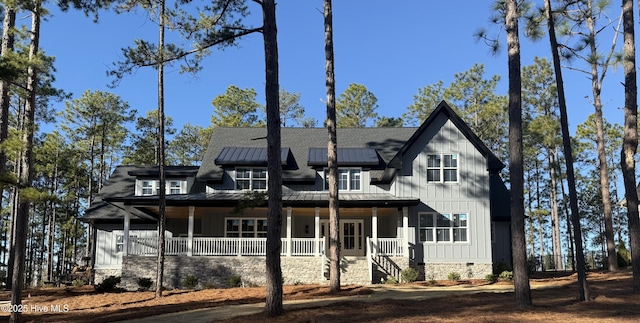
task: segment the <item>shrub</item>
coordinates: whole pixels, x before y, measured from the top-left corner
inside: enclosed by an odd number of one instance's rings
[[[448,274],[447,278],[451,281],[459,281],[460,279],[460,274],[456,272],[452,272]]]
[[[72,285],[76,287],[80,287],[85,285],[85,281],[81,279],[76,279],[72,281]]]
[[[396,284],[398,283],[397,279],[393,276],[389,275],[389,277],[388,275],[385,281],[385,284]]]
[[[504,271],[506,271],[511,270],[510,266],[504,262],[503,261],[499,261],[498,263],[494,265],[494,269],[493,273],[497,275],[498,275]]]
[[[198,278],[194,276],[188,275],[184,277],[182,281],[182,286],[187,289],[193,289],[197,286],[198,282]]]
[[[95,290],[101,293],[110,292],[115,291],[117,284],[121,283],[121,279],[118,275],[118,277],[114,276],[110,276],[106,278],[101,282],[101,283],[96,286]]]
[[[618,266],[619,268],[623,268],[628,267],[631,263],[631,257],[630,253],[626,248],[625,243],[621,240],[618,246],[617,257]]]
[[[513,272],[511,271],[504,271],[499,275],[499,279],[503,281],[509,281],[513,280]]]
[[[419,273],[413,268],[409,267],[402,270],[400,274],[401,274],[401,278],[402,282],[407,283],[413,282],[417,280]]]
[[[487,274],[484,279],[485,281],[490,283],[494,283],[498,281],[498,277],[494,274]]]
[[[146,291],[147,290],[153,285],[152,279],[150,278],[142,277],[137,279],[137,283],[140,288],[141,289]]]
[[[242,277],[239,275],[234,274],[229,277],[227,283],[228,283],[228,287],[232,288],[235,287],[241,287],[242,285]]]

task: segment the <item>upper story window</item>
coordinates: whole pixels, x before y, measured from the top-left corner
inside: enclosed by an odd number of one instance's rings
[[[468,214],[464,213],[453,213],[449,214],[431,213],[422,213],[419,218],[420,234],[420,242],[468,242]]]
[[[183,192],[182,189],[182,181],[175,180],[171,180],[170,182],[169,180],[169,194],[180,194]]]
[[[458,182],[458,172],[459,168],[458,161],[458,154],[429,154],[427,157],[427,182],[443,182],[447,183],[454,182]]]
[[[160,184],[158,179],[138,179],[136,182],[136,195],[141,196],[151,196],[159,194],[159,188]],[[170,179],[166,181],[166,186],[165,190],[166,194],[187,194],[187,184],[186,180],[182,179]]]
[[[361,168],[338,168],[338,190],[343,191],[361,191]],[[329,170],[325,168],[324,173],[324,189],[328,191],[329,182],[328,180]]]
[[[142,188],[141,195],[145,196],[152,195],[158,195],[159,184],[158,181],[152,180],[144,180],[141,182]]]
[[[236,168],[236,190],[267,190],[267,168]]]

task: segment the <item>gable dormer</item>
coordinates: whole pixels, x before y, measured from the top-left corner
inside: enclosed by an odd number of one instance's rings
[[[198,167],[196,166],[167,166],[165,169],[165,192],[167,195],[188,194],[194,182]],[[129,175],[135,177],[134,196],[154,196],[159,194],[159,171],[158,167],[142,167],[142,168],[134,170],[128,172]]]

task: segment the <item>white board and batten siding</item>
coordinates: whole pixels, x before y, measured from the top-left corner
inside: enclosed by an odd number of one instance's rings
[[[492,262],[489,174],[487,168],[487,160],[453,123],[442,113],[428,129],[424,132],[404,155],[401,173],[395,186],[397,195],[403,197],[419,197],[422,204],[410,208],[410,238],[423,252],[423,262],[455,262],[488,263]],[[424,212],[451,213],[466,213],[468,218],[467,242],[420,242],[418,228],[419,214]],[[427,159],[429,154],[458,154],[458,183],[427,183]]]
[[[102,225],[97,229],[96,240],[96,247],[97,245],[96,256],[95,269],[120,269],[122,262],[122,252],[117,250],[118,240],[117,236],[123,236],[122,224],[119,225],[113,224],[111,225]],[[157,237],[157,229],[155,225],[146,225],[142,226],[132,224],[129,234],[131,236],[136,236],[142,238],[148,238]],[[168,231],[165,234],[167,238],[172,238],[172,233]]]

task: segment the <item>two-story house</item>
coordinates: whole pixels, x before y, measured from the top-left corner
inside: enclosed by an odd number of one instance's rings
[[[445,279],[449,273],[456,272],[463,278],[484,278],[498,262],[511,263],[509,194],[499,174],[505,166],[481,141],[447,104],[442,102],[419,128],[338,128],[338,173],[342,283],[374,283],[389,275],[397,277],[402,269],[414,266],[427,279]],[[266,128],[216,128],[200,167],[168,167],[166,171],[167,215],[165,285],[178,287],[187,275],[197,277],[202,286],[224,286],[231,275],[239,275],[247,284],[264,284],[266,233],[268,225],[266,204],[254,203],[263,195],[247,193],[266,191],[267,176]],[[285,283],[322,283],[328,280],[328,251],[327,131],[322,128],[282,128],[283,216],[281,258]],[[124,285],[135,288],[135,278],[154,277],[157,242],[158,192],[158,167],[119,166],[83,218],[95,226],[94,268],[97,282],[108,275],[122,275]]]

